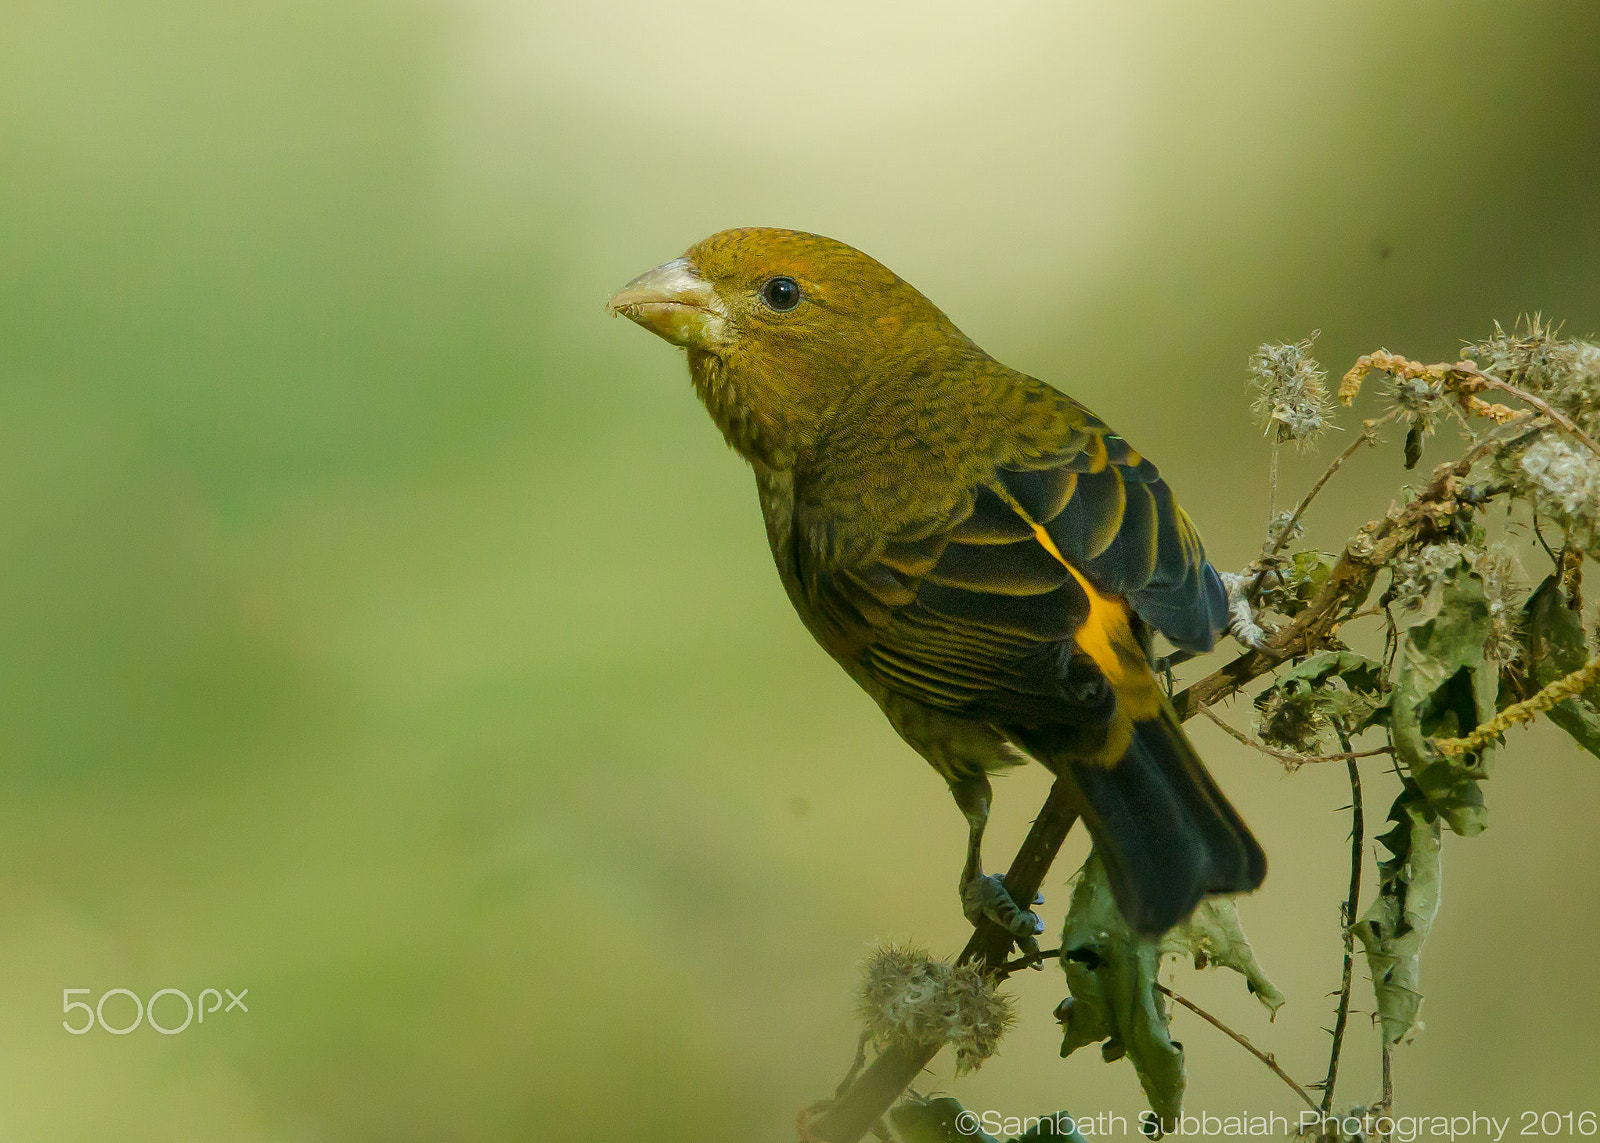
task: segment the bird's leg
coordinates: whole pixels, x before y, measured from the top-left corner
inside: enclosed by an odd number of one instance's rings
[[[1044,930],[1043,923],[1037,914],[1018,905],[1006,888],[1000,875],[984,875],[981,862],[981,844],[987,821],[991,799],[991,788],[987,775],[981,771],[950,781],[950,790],[970,827],[966,860],[961,876],[960,893],[965,917],[975,926],[986,918],[1014,936],[1026,954],[1036,935]],[[1032,904],[1042,903],[1042,897],[1038,896]]]

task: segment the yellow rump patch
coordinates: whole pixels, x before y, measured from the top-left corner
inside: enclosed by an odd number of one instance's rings
[[[1125,606],[1117,599],[1102,594],[1063,556],[1043,526],[1033,523],[1032,529],[1038,542],[1074,577],[1089,602],[1090,613],[1075,633],[1075,644],[1096,663],[1115,691],[1123,713],[1135,720],[1153,717],[1160,711],[1160,696],[1140,646],[1132,631]]]

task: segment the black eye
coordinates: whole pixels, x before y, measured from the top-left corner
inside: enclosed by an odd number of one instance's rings
[[[773,310],[782,312],[794,309],[801,301],[801,291],[797,281],[784,275],[768,280],[761,289],[761,295],[766,304]]]

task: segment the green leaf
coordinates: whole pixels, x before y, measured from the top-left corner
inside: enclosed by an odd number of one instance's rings
[[[1385,1044],[1396,1044],[1416,1030],[1422,997],[1420,989],[1420,954],[1440,905],[1441,867],[1441,825],[1421,791],[1410,783],[1392,806],[1388,819],[1396,825],[1379,838],[1393,856],[1379,863],[1379,895],[1352,930],[1365,949],[1374,986]]]
[[[1307,549],[1294,554],[1282,563],[1276,576],[1261,594],[1259,603],[1290,617],[1296,615],[1315,597],[1327,580],[1339,558],[1335,554],[1313,549]]]
[[[1484,646],[1493,625],[1482,578],[1463,561],[1441,577],[1438,611],[1433,617],[1409,629],[1400,644],[1394,683],[1386,714],[1397,758],[1415,781],[1431,807],[1456,834],[1468,835],[1480,833],[1487,823],[1480,781],[1489,776],[1491,748],[1453,758],[1434,752],[1427,739],[1438,736],[1463,737],[1495,713],[1499,672],[1485,659]]]
[[[1098,854],[1092,850],[1076,881],[1063,932],[1061,960],[1071,995],[1056,1011],[1064,1027],[1062,1057],[1092,1043],[1102,1043],[1102,1056],[1108,1063],[1126,1055],[1134,1067],[1152,1109],[1165,1131],[1171,1129],[1180,1113],[1186,1084],[1182,1048],[1171,1040],[1166,999],[1155,989],[1161,958],[1160,945],[1129,930],[1115,902]]]
[[[1202,901],[1187,921],[1171,930],[1161,938],[1159,945],[1161,954],[1181,954],[1192,958],[1197,970],[1216,964],[1229,968],[1245,977],[1247,989],[1268,1009],[1273,1018],[1286,1000],[1267,977],[1243,931],[1234,899],[1219,897]]]
[[[1269,980],[1250,947],[1231,899],[1215,898],[1202,902],[1187,921],[1156,940],[1145,939],[1128,928],[1115,902],[1099,856],[1093,850],[1077,876],[1064,928],[1061,961],[1071,995],[1056,1011],[1064,1026],[1063,1057],[1090,1043],[1102,1043],[1102,1057],[1109,1062],[1127,1055],[1164,1130],[1170,1130],[1181,1111],[1185,1087],[1183,1051],[1171,1038],[1166,998],[1155,988],[1163,955],[1176,953],[1191,959],[1197,968],[1220,964],[1242,974],[1250,991],[1274,1015],[1285,999]]]
[[[1536,688],[1541,688],[1581,668],[1590,656],[1580,614],[1568,607],[1557,576],[1553,575],[1545,580],[1529,599],[1526,609],[1525,639],[1530,673]],[[1547,713],[1550,719],[1591,753],[1600,756],[1600,683],[1554,706]]]
[[[1386,689],[1383,665],[1377,661],[1350,651],[1325,651],[1312,656],[1275,674],[1275,687],[1299,680],[1315,686],[1336,676],[1343,679],[1352,689],[1378,693]]]

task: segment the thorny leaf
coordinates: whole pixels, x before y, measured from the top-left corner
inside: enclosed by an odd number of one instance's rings
[[[1254,702],[1262,717],[1261,735],[1265,740],[1309,752],[1316,750],[1316,740],[1329,717],[1338,719],[1352,734],[1371,724],[1374,714],[1387,700],[1388,685],[1384,677],[1384,667],[1379,662],[1349,651],[1321,652],[1279,673],[1273,684],[1256,696]],[[1309,711],[1308,728],[1318,731],[1310,740],[1291,745],[1269,725],[1291,713],[1298,703]],[[1343,688],[1333,685],[1336,679],[1343,681]]]
[[[1493,625],[1482,578],[1463,560],[1442,577],[1437,615],[1407,630],[1399,648],[1392,695],[1385,713],[1397,759],[1411,775],[1432,808],[1456,834],[1473,835],[1486,827],[1486,811],[1479,782],[1489,775],[1490,750],[1453,757],[1438,755],[1427,741],[1434,736],[1462,737],[1495,714],[1499,671],[1485,659],[1484,647]]]
[[[1234,899],[1218,897],[1202,901],[1187,921],[1166,933],[1159,942],[1161,954],[1178,954],[1191,957],[1197,970],[1216,964],[1229,968],[1245,977],[1247,989],[1275,1016],[1285,1002],[1285,998],[1267,977],[1243,931]]]
[[[1527,603],[1525,637],[1528,653],[1527,660],[1535,689],[1541,688],[1581,668],[1589,658],[1589,652],[1580,614],[1569,607],[1557,575],[1551,575],[1536,590]],[[1600,757],[1600,685],[1594,685],[1584,692],[1557,704],[1546,712],[1552,722],[1569,734],[1586,750]]]
[[[1379,863],[1379,895],[1352,931],[1365,947],[1386,1045],[1398,1043],[1417,1029],[1422,995],[1420,988],[1420,953],[1439,909],[1442,868],[1440,822],[1418,789],[1409,783],[1393,805],[1388,819],[1396,825],[1378,838],[1393,856]]]
[[[1320,652],[1275,674],[1275,687],[1298,681],[1313,685],[1319,685],[1335,677],[1342,678],[1351,689],[1380,694],[1388,688],[1383,678],[1384,669],[1381,663],[1350,651]]]
[[[1064,1030],[1062,1057],[1088,1044],[1102,1042],[1102,1057],[1109,1063],[1127,1054],[1162,1128],[1169,1130],[1181,1112],[1185,1083],[1182,1047],[1171,1040],[1165,998],[1155,990],[1161,958],[1160,946],[1129,930],[1115,902],[1099,856],[1093,850],[1077,877],[1063,932],[1061,960],[1071,996],[1056,1009]]]
[[[1145,939],[1128,928],[1116,904],[1099,857],[1093,851],[1078,874],[1063,933],[1061,961],[1071,995],[1056,1011],[1064,1027],[1063,1057],[1090,1043],[1102,1043],[1102,1057],[1109,1062],[1126,1055],[1135,1069],[1157,1119],[1167,1131],[1181,1112],[1186,1079],[1182,1047],[1171,1039],[1166,999],[1155,988],[1163,954],[1179,953],[1193,959],[1198,968],[1209,962],[1224,965],[1243,975],[1251,992],[1274,1014],[1285,999],[1265,975],[1242,930],[1232,901],[1219,899],[1203,902],[1189,921],[1157,940]]]

